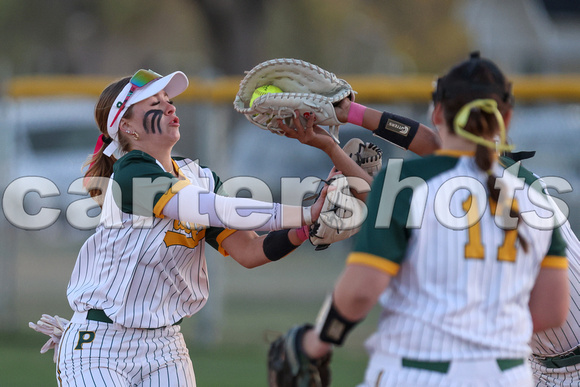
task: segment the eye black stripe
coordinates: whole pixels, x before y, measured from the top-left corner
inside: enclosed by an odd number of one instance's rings
[[[143,126],[146,132],[149,133],[149,126],[151,126],[151,129],[152,133],[155,133],[155,124],[156,122],[159,133],[161,133],[160,120],[163,114],[163,110],[156,110],[151,110],[145,113],[143,120]],[[150,116],[151,116],[150,121],[151,125],[148,125]]]

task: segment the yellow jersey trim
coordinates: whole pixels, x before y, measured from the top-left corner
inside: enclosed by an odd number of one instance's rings
[[[346,263],[347,265],[352,264],[357,264],[371,267],[377,269],[386,273],[394,277],[398,272],[400,268],[400,265],[384,258],[373,254],[358,252],[353,252],[349,254]]]
[[[158,218],[164,218],[162,211],[165,206],[174,195],[178,192],[185,187],[190,184],[190,180],[184,179],[186,180],[179,180],[177,183],[173,184],[171,188],[163,194],[163,195],[158,201],[154,207],[153,211],[154,215]]]
[[[436,155],[445,156],[456,157],[458,158],[464,156],[472,157],[475,155],[475,151],[454,150],[452,149],[443,149],[441,150],[437,150],[433,153]]]
[[[218,244],[218,252],[224,256],[228,256],[229,254],[222,246],[222,242],[228,237],[234,233],[239,230],[231,229],[225,229],[217,236],[216,241]]]
[[[567,257],[559,256],[546,256],[542,262],[541,267],[544,268],[568,269],[568,262]]]
[[[181,171],[177,163],[174,159],[172,159],[172,163],[175,170],[176,171],[177,171],[178,176],[182,177],[183,179],[187,180],[187,178]]]

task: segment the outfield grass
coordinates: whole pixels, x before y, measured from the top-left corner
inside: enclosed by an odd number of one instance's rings
[[[46,340],[39,333],[37,337],[32,331],[32,334],[14,333],[4,333],[0,334],[0,386],[7,387],[16,386],[20,387],[45,386],[56,386],[56,382],[54,376],[54,364],[52,361],[52,354],[40,355],[39,350]]]
[[[248,387],[267,386],[266,377],[266,360],[267,346],[263,343],[257,343],[252,345],[230,344],[222,344],[209,348],[201,348],[190,344],[190,353],[194,366],[198,387]],[[33,331],[32,334],[24,333],[6,335],[0,334],[0,387],[34,387],[57,386],[54,374],[55,366],[52,360],[52,351],[45,354],[40,354],[39,349],[45,341],[41,334],[35,335]],[[333,356],[332,369],[334,382],[332,386],[355,386],[361,379],[366,362],[365,358],[349,351],[339,351]]]

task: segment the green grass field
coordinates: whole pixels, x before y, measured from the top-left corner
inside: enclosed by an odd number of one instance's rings
[[[198,387],[252,387],[267,386],[266,363],[268,344],[277,334],[285,331],[295,324],[313,322],[324,298],[342,269],[349,246],[338,244],[322,252],[315,252],[310,245],[302,246],[297,252],[281,261],[250,270],[244,269],[232,260],[208,251],[208,260],[211,288],[209,302],[200,313],[184,321],[182,327],[194,366]],[[18,241],[16,273],[17,282],[13,329],[9,331],[0,331],[0,387],[33,387],[56,386],[52,353],[39,354],[40,348],[48,338],[28,328],[28,321],[36,322],[42,313],[46,313],[69,317],[71,313],[65,295],[69,275],[75,262],[78,245],[57,247],[20,237]],[[373,331],[376,320],[376,310],[351,333],[345,346],[335,351],[332,362],[333,386],[355,387],[362,379],[368,358],[363,348],[364,339]]]
[[[194,345],[189,344],[191,357],[194,365],[198,387],[205,387],[246,387],[267,386],[266,377],[266,360],[267,346],[264,342],[251,345],[231,344],[221,344],[211,348],[198,348]],[[45,340],[41,334],[0,334],[0,386],[7,387],[34,387],[57,386],[54,374],[55,369],[52,360],[52,351],[43,355],[38,352]],[[354,386],[361,380],[366,362],[365,356],[360,356],[359,351],[339,350],[334,355],[332,366],[333,377],[334,381],[333,386]]]

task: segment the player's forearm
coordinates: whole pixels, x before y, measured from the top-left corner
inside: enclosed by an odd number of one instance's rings
[[[441,147],[439,135],[435,131],[424,125],[402,116],[397,116],[388,112],[384,112],[356,103],[351,103],[348,101],[343,101],[336,111],[339,118],[344,122],[348,122],[362,127],[373,132],[378,136],[392,143],[402,147],[422,156],[432,153]],[[413,128],[408,134],[411,136],[409,144],[404,137],[408,135],[400,135],[396,134],[398,127],[394,126],[392,136],[384,136],[384,134],[389,132],[383,128],[384,121],[388,122],[388,116],[402,121],[403,127],[417,127],[416,132]],[[399,133],[406,133],[404,130]]]
[[[265,256],[262,248],[265,235],[258,236],[254,231],[237,231],[229,236],[222,242],[222,246],[236,262],[246,268],[254,268],[270,262]]]
[[[238,231],[232,234],[225,239],[222,244],[224,248],[238,263],[247,268],[253,268],[275,261],[282,259],[293,251],[309,238],[309,226],[304,226],[294,229],[273,231],[264,235],[258,235],[252,231]]]
[[[418,122],[418,128],[407,149],[421,156],[430,154],[441,147],[439,135],[434,131],[428,127]],[[364,113],[362,125],[365,128],[374,132],[378,129],[381,124],[381,119],[383,116],[383,112],[367,107]]]
[[[362,168],[348,155],[342,150],[336,143],[332,148],[327,150],[327,153],[331,159],[336,169],[342,172],[342,174],[346,176],[350,176],[359,177],[371,184],[373,179],[366,171]]]

